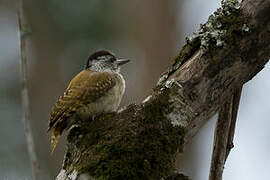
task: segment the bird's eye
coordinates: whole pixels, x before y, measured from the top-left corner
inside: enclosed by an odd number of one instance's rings
[[[111,59],[110,57],[110,61],[113,62],[116,60],[113,56]]]

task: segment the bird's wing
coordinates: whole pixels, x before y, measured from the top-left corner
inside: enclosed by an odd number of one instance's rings
[[[116,77],[114,74],[107,72],[95,72],[87,70],[84,70],[75,77],[70,83],[68,87],[63,96],[60,96],[58,100],[55,104],[50,115],[48,131],[58,123],[56,122],[60,122],[73,113],[79,108],[85,105],[95,101],[110,89],[116,84]]]

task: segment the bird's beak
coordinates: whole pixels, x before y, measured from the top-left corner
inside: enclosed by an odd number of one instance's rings
[[[129,62],[131,60],[127,59],[117,59],[117,65],[120,66]]]

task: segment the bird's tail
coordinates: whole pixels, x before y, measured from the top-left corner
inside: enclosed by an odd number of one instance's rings
[[[52,127],[51,140],[51,153],[53,153],[59,139],[61,134],[61,132],[56,125],[53,129]]]

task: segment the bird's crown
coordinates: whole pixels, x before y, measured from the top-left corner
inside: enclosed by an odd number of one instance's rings
[[[89,56],[86,63],[85,69],[88,69],[96,71],[106,71],[119,73],[120,71],[120,66],[129,62],[131,60],[127,59],[118,59],[112,52],[104,50],[102,50],[94,53]]]
[[[116,61],[116,57],[112,52],[105,50],[102,50],[95,52],[88,57],[86,64],[86,69],[90,67],[91,67],[92,60],[93,62],[94,60],[97,61],[106,59],[110,59],[112,62],[115,61]]]

